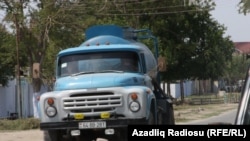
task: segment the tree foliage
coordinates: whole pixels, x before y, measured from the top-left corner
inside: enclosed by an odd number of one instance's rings
[[[239,13],[242,13],[246,15],[246,14],[250,12],[250,0],[241,0],[238,5],[239,7]]]
[[[84,38],[84,30],[88,27],[95,24],[117,24],[123,26],[130,26],[134,28],[149,28],[159,40],[160,51],[160,55],[167,57],[167,72],[163,73],[162,80],[170,82],[170,81],[190,79],[206,79],[211,78],[215,79],[222,75],[224,71],[226,63],[231,59],[231,55],[233,51],[233,47],[232,43],[228,37],[223,37],[225,28],[212,19],[209,11],[213,9],[214,3],[208,0],[204,2],[200,1],[193,3],[183,3],[188,1],[179,0],[161,1],[156,0],[152,1],[126,1],[122,0],[112,1],[86,1],[80,0],[76,1],[64,0],[41,0],[39,1],[25,0],[18,2],[3,0],[0,3],[0,8],[4,10],[7,14],[4,20],[8,22],[12,31],[20,30],[20,54],[21,66],[28,66],[32,69],[33,63],[40,63],[40,79],[49,81],[54,75],[55,61],[56,56],[59,51],[66,48],[77,46],[83,42]],[[144,42],[150,46],[153,45],[149,42]],[[12,37],[17,34],[13,31]],[[16,50],[12,50],[12,55]]]
[[[7,29],[2,25],[0,25],[0,63],[0,84],[4,86],[6,86],[8,85],[8,81],[13,78],[13,74],[15,74],[15,66],[16,62],[15,57],[16,55],[12,53],[15,53],[15,40],[14,36],[7,32]]]

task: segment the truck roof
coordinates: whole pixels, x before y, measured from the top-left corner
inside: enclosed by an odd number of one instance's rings
[[[133,44],[113,44],[111,45],[99,45],[85,46],[69,48],[64,50],[60,51],[58,55],[63,55],[79,53],[96,52],[113,51],[136,51],[134,52],[142,51],[144,47]]]
[[[79,46],[78,47],[74,47],[63,50],[58,54],[63,55],[74,53],[79,53],[97,51],[101,52],[104,51],[116,51],[120,50],[129,51],[140,51],[145,50],[146,46],[143,44],[134,40],[132,40],[126,39],[111,35],[99,35],[101,36],[94,37],[84,42]]]

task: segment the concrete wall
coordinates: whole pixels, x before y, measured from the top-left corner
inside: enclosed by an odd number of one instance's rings
[[[174,83],[170,84],[170,92],[172,96],[172,97],[177,98],[179,98],[181,96],[180,85],[179,83]],[[184,96],[188,96],[194,93],[193,86],[193,81],[185,81],[183,85],[185,86],[183,86],[184,88]],[[165,93],[167,93],[167,84],[165,84],[165,87],[162,83],[161,86],[164,90],[165,88]]]

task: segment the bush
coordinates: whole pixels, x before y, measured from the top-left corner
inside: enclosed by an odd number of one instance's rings
[[[0,120],[0,130],[23,130],[38,129],[40,126],[40,120],[38,119],[32,118],[29,118],[25,119],[20,119],[12,120],[4,119]]]

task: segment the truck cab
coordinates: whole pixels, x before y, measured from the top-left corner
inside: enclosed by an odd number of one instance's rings
[[[56,62],[56,80],[53,91],[45,93],[40,97],[40,106],[41,118],[40,128],[45,131],[47,140],[59,141],[63,139],[78,140],[83,138],[87,140],[92,140],[98,137],[108,138],[110,140],[127,140],[127,126],[131,124],[174,124],[174,116],[171,98],[162,91],[158,80],[158,63],[156,57],[148,47],[137,40],[138,38],[134,29],[111,25],[89,27],[86,32],[86,41],[77,47],[74,47],[63,50],[58,53]]]

